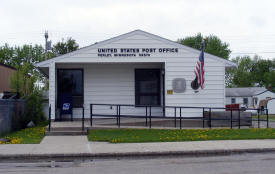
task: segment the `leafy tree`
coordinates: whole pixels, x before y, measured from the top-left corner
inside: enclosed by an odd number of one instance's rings
[[[6,45],[0,47],[0,63],[6,64],[7,65],[11,65],[12,67],[12,63],[11,59],[14,55],[14,48],[10,47],[8,44],[4,44]]]
[[[68,38],[65,42],[63,38],[62,41],[59,42],[54,45],[53,44],[53,48],[52,50],[55,56],[57,56],[62,55],[76,50],[80,47],[79,46],[76,42],[75,40],[70,37],[71,38]]]
[[[42,61],[46,59],[45,50],[43,46],[35,44],[36,45],[28,45],[26,44],[22,46],[15,46],[13,47],[6,44],[2,46],[0,46],[0,63],[3,63],[12,66],[16,68],[20,68],[23,64],[28,63],[29,63],[29,73],[33,74],[34,73],[34,64]],[[47,55],[49,59],[50,58],[68,53],[77,50],[79,47],[75,40],[70,37],[65,42],[63,38],[63,40],[53,45],[53,47],[52,51],[49,51]]]
[[[267,89],[274,90],[275,88],[275,60],[272,61],[263,59],[256,55],[252,60],[252,58],[248,56],[241,57],[237,57],[231,61],[237,63],[238,67],[235,69],[231,69],[227,71],[226,86],[229,87],[251,87],[255,86],[262,87],[266,87]]]
[[[232,69],[233,77],[232,81],[234,85],[234,86],[239,87],[250,87],[254,86],[254,82],[251,73],[253,65],[253,62],[249,56],[246,56],[242,57],[238,57],[233,60],[233,61],[237,63],[238,67],[237,69]]]
[[[274,93],[275,91],[275,70],[271,70],[269,73],[265,73],[264,76],[264,80],[266,81],[265,86],[266,88],[273,91]]]
[[[231,51],[229,48],[229,44],[225,42],[222,42],[217,36],[213,35],[210,35],[205,37],[205,52],[221,57],[225,59],[228,59],[231,52]],[[196,34],[198,35],[193,36],[189,36],[178,40],[177,42],[190,47],[197,49],[201,49],[201,45],[203,38],[202,34],[200,33]]]
[[[20,98],[26,99],[26,105],[25,112],[23,116],[19,118],[19,124],[14,128],[18,129],[25,128],[27,124],[31,121],[32,121],[36,124],[38,124],[46,120],[45,115],[44,117],[43,110],[42,101],[43,99],[42,95],[42,91],[37,87],[33,84],[37,81],[37,76],[34,75],[30,76],[28,72],[30,67],[31,67],[31,64],[26,62],[20,67],[17,70],[10,78],[10,86],[13,92],[15,92],[19,94]]]
[[[7,44],[0,46],[0,63],[4,63],[4,64],[12,66],[24,72],[18,72],[18,74],[14,75],[13,80],[12,78],[13,83],[13,87],[15,91],[19,91],[18,87],[19,87],[21,82],[19,80],[17,83],[17,87],[16,86],[16,82],[13,82],[17,79],[23,78],[19,75],[21,74],[27,74],[33,78],[34,78],[39,81],[41,81],[47,84],[47,79],[35,68],[34,64],[43,61],[43,60],[52,58],[58,55],[64,54],[75,50],[79,47],[75,40],[69,37],[65,43],[62,39],[62,41],[55,44],[52,51],[49,51],[46,56],[44,49],[42,45],[30,45],[16,46],[12,47]],[[25,64],[27,68],[22,67],[24,66]]]
[[[235,72],[236,70],[236,68],[228,68],[230,69],[226,69],[225,76],[225,86],[228,88],[234,87],[237,85],[234,85],[233,81]]]
[[[266,74],[269,74],[273,68],[274,68],[271,60],[268,60],[262,59],[258,56],[255,56],[253,60],[254,63],[252,69],[251,74],[253,78],[253,80],[256,84],[254,85],[259,86],[268,86],[269,81],[267,80],[270,78],[265,78],[265,76],[269,76]]]
[[[31,65],[29,63],[25,63],[24,65],[17,69],[17,71],[13,73],[9,80],[10,80],[10,86],[12,90],[12,91],[17,93],[22,97],[26,97],[30,95],[33,91],[35,87],[34,86],[35,81],[37,80],[36,76],[30,76],[28,73],[29,69]]]
[[[42,46],[40,45],[33,45],[35,46],[29,45],[24,45],[21,47],[19,46],[11,47],[7,44],[4,44],[6,45],[0,47],[0,62],[17,68],[21,67],[24,63],[28,63],[32,65],[32,68],[34,63],[37,63],[44,60],[45,58],[44,54],[44,50]]]

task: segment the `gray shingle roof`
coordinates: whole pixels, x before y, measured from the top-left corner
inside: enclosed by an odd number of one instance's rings
[[[226,97],[250,97],[266,91],[267,89],[263,87],[246,87],[244,88],[226,88]]]

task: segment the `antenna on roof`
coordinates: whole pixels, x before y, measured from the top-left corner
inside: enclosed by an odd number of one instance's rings
[[[48,33],[48,31],[46,30],[44,35],[45,37],[45,57],[47,61],[48,57],[48,50],[51,50],[51,41],[48,41],[48,36],[49,38]]]
[[[47,42],[48,36],[48,31],[46,30],[44,35]]]

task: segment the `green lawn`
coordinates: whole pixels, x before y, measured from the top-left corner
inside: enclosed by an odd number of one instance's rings
[[[10,140],[9,142],[5,143],[4,143],[0,141],[0,144],[36,144],[40,143],[44,136],[45,128],[45,126],[38,126],[36,127],[23,129],[21,130],[12,132],[4,135],[0,137],[1,138],[5,138]]]
[[[177,130],[155,129],[114,129],[90,130],[88,136],[88,141],[105,141],[113,143],[125,143],[146,142],[164,142],[185,141],[189,141],[212,140],[230,140],[253,139],[275,139],[275,129],[269,128],[262,129],[252,128],[250,129],[187,129]]]
[[[275,115],[269,115],[269,121],[275,121]],[[267,118],[267,116],[265,115],[260,115],[260,119],[262,120],[266,120]],[[253,115],[252,118],[254,119],[258,119],[258,116],[257,115]]]

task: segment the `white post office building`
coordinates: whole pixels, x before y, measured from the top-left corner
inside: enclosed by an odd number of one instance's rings
[[[139,30],[137,30],[82,48],[76,51],[41,62],[36,65],[49,79],[49,103],[52,108],[51,119],[56,119],[58,116],[60,99],[63,93],[69,90],[72,96],[73,118],[80,118],[82,115],[82,107],[84,104],[84,113],[85,117],[89,118],[90,112],[90,104],[94,103],[105,104],[131,104],[138,107],[132,107],[123,111],[135,115],[142,114],[143,110],[139,109],[138,105],[149,105],[160,106],[153,108],[152,115],[158,115],[171,116],[173,112],[168,109],[163,109],[163,106],[188,106],[211,107],[224,107],[226,102],[225,97],[225,69],[236,66],[235,64],[222,58],[209,54],[205,53],[204,57],[205,81],[203,90],[199,89],[196,93],[191,87],[191,82],[195,77],[194,70],[200,54],[200,51],[180,44],[150,33]],[[183,111],[183,117],[202,116],[202,114],[195,110],[190,109]],[[96,112],[115,112],[113,107],[103,108],[98,107]]]

